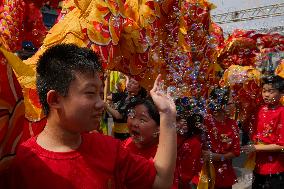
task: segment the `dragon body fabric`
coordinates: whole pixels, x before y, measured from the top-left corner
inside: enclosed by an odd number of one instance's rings
[[[217,51],[219,44],[223,41],[222,31],[218,26],[211,22],[209,12],[213,5],[203,0],[173,0],[165,1],[141,0],[137,1],[133,0],[126,1],[120,0],[106,1],[108,0],[82,0],[64,1],[61,18],[48,33],[41,47],[33,57],[25,61],[24,64],[31,74],[29,75],[23,72],[21,68],[11,63],[23,90],[27,108],[26,112],[28,118],[37,120],[43,117],[34,97],[35,91],[35,66],[39,56],[48,48],[56,44],[63,43],[74,43],[84,47],[89,47],[101,55],[103,63],[107,69],[120,71],[126,74],[134,77],[146,88],[150,88],[156,75],[160,73],[167,75],[166,82],[171,85],[179,87],[179,84],[187,84],[193,89],[188,91],[192,91],[196,90],[196,84],[203,85],[208,78],[208,68],[217,59]]]
[[[283,77],[283,64],[280,64],[281,60],[274,61],[273,63],[269,63],[272,67],[274,63],[276,67],[267,71],[269,56],[267,55],[284,52],[284,36],[277,33],[261,33],[254,31],[246,31],[237,29],[224,41],[224,45],[220,49],[218,53],[217,62],[225,71],[219,83],[222,86],[230,86],[232,95],[233,94],[234,102],[238,104],[240,110],[238,114],[238,120],[251,128],[246,128],[246,130],[253,131],[253,123],[248,123],[256,113],[258,106],[262,105],[261,88],[261,77],[264,75],[274,73],[282,77]],[[281,101],[283,102],[283,97]]]
[[[40,8],[45,1],[36,1],[35,3],[29,0],[0,0],[0,49],[3,53],[0,53],[0,161],[0,170],[4,167],[7,159],[14,154],[18,144],[41,131],[45,123],[45,119],[28,119],[26,112],[27,109],[23,99],[25,98],[21,87],[19,83],[20,79],[15,74],[11,66],[8,62],[16,62],[23,72],[27,71],[26,74],[32,73],[26,69],[19,58],[12,53],[21,50],[23,41],[31,41],[35,46],[39,47],[47,33],[47,31],[43,23]],[[36,96],[38,94],[29,92],[29,97]],[[34,100],[38,98],[30,98]]]

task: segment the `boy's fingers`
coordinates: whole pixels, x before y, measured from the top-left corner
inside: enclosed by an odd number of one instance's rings
[[[151,91],[155,91],[153,92],[157,91],[158,87],[158,83],[160,82],[161,74],[159,74],[156,79],[154,83],[154,85]]]

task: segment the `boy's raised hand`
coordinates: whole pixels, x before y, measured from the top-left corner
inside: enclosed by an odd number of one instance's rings
[[[162,84],[161,75],[159,74],[156,79],[153,87],[150,92],[150,94],[152,98],[160,113],[164,113],[168,115],[176,116],[176,107],[174,102],[172,98],[169,94],[170,93],[165,93],[162,88]]]

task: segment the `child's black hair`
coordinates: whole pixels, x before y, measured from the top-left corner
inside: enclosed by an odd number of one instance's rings
[[[140,91],[139,89],[138,95],[142,98],[146,98],[148,94],[147,95],[147,91],[144,87],[140,87]]]
[[[138,97],[132,97],[130,100],[130,102],[127,107],[128,111],[129,111],[138,105],[143,105],[147,108],[148,112],[148,113],[153,120],[154,120],[159,127],[160,123],[160,115],[158,110],[151,97],[144,98]]]
[[[201,133],[201,129],[199,127],[203,122],[203,117],[201,114],[195,113],[193,111],[195,107],[191,107],[193,106],[188,102],[190,102],[190,98],[186,97],[182,97],[184,98],[179,98],[175,100],[175,103],[177,111],[177,121],[181,119],[185,119],[186,120],[187,128],[187,132],[182,135],[189,139],[191,136],[200,134]]]
[[[214,88],[211,92],[209,96],[209,100],[210,100],[209,104],[209,108],[213,111],[217,111],[222,109],[222,105],[223,106],[228,104],[230,91],[229,88],[223,88],[217,87],[219,88]]]
[[[194,135],[198,135],[202,132],[200,127],[203,122],[203,116],[200,114],[199,114],[194,113],[189,115],[186,117],[186,121],[188,129],[188,130],[185,134],[184,136],[187,138],[189,138]]]
[[[273,88],[277,89],[279,92],[283,93],[284,91],[284,79],[281,77],[277,75],[269,75],[262,78],[262,87],[265,84],[271,84]]]
[[[49,106],[47,102],[47,94],[49,90],[53,90],[57,91],[60,95],[65,96],[67,95],[71,81],[75,79],[75,73],[91,73],[102,72],[102,69],[99,56],[89,49],[79,47],[73,44],[59,44],[47,49],[39,59],[37,65],[36,72],[37,70],[36,83],[37,89],[40,101],[42,105],[45,115],[48,115],[50,110]]]

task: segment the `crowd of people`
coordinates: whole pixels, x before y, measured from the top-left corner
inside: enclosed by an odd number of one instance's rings
[[[230,89],[218,87],[212,90],[206,107],[207,111],[194,111],[195,107],[189,106],[190,98],[186,97],[180,98],[175,101],[177,112],[177,158],[173,184],[172,188],[194,188],[204,186],[204,182],[210,188],[231,188],[237,181],[236,174],[232,164],[232,159],[239,156],[241,151],[248,154],[248,159],[245,166],[252,163],[255,164],[253,167],[253,188],[278,188],[283,186],[283,130],[282,105],[280,101],[284,87],[284,80],[278,76],[270,75],[263,78],[262,83],[262,92],[263,104],[259,106],[258,110],[255,115],[251,115],[251,132],[244,131],[244,137],[248,135],[249,141],[242,145],[240,129],[243,129],[239,121],[232,117],[231,110],[234,103],[230,99]],[[157,137],[159,133],[159,112],[150,98],[134,97],[127,106],[127,124],[129,131],[130,137],[123,141],[123,146],[134,153],[149,159],[155,156],[159,141]],[[250,158],[254,155],[254,159]]]
[[[252,188],[279,188],[283,186],[283,171],[284,167],[283,144],[283,132],[282,123],[284,118],[281,112],[283,107],[280,101],[284,88],[284,81],[281,77],[273,75],[268,75],[262,79],[262,93],[263,103],[259,106],[259,110],[255,111],[257,115],[251,115],[251,133],[243,129],[242,125],[231,112],[231,107],[234,103],[231,99],[231,92],[229,88],[216,87],[210,93],[206,107],[206,111],[197,107],[190,106],[190,97],[182,97],[175,100],[177,115],[176,119],[177,143],[177,157],[172,188],[201,188],[205,186],[208,188],[223,189],[231,188],[238,180],[232,164],[232,160],[240,155],[241,152],[246,153],[248,157],[243,167],[253,169],[253,180]],[[123,147],[135,154],[140,155],[148,159],[153,159],[157,151],[159,141],[160,123],[159,112],[150,96],[137,96],[138,92],[142,89],[136,80],[136,90],[125,104],[124,114],[125,116],[125,122],[128,128],[127,132],[130,137],[124,138],[113,136],[123,141],[122,142]],[[131,78],[132,82],[127,83],[125,93],[129,95],[129,90],[132,91],[135,80]],[[113,110],[109,108],[109,102],[105,108],[111,115],[115,117]],[[247,136],[249,141],[240,140]],[[121,105],[116,107],[119,112]],[[253,167],[247,166],[254,163]]]
[[[125,91],[120,91],[121,95],[113,94],[107,98],[111,101],[116,102],[117,106],[111,106],[102,99],[102,71],[98,56],[90,50],[73,45],[62,44],[54,46],[45,52],[39,60],[37,67],[37,87],[44,112],[47,117],[47,122],[43,131],[38,135],[21,144],[11,165],[1,176],[1,183],[6,188],[145,188],[211,188],[220,189],[231,188],[237,180],[232,164],[232,159],[240,155],[240,152],[250,153],[251,160],[255,165],[253,171],[254,176],[252,188],[279,188],[283,187],[284,161],[283,147],[284,143],[284,110],[280,100],[284,87],[283,79],[278,76],[268,76],[263,79],[262,88],[263,105],[258,112],[250,144],[240,147],[240,134],[237,122],[228,115],[226,110],[230,100],[230,89],[218,87],[212,90],[209,97],[206,114],[189,105],[190,98],[182,97],[175,100],[161,88],[161,79],[159,75],[152,89],[148,94],[133,78],[128,79]],[[108,111],[120,124],[115,127],[123,127],[124,133],[113,133],[114,139],[109,136],[104,136],[97,132],[103,110]]]

